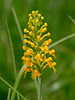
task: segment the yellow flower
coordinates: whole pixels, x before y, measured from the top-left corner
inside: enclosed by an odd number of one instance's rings
[[[33,53],[33,52],[32,48],[30,52]]]
[[[32,11],[32,14],[36,13],[34,12],[36,11]]]
[[[48,43],[51,43],[53,41],[50,39],[49,38]]]
[[[27,41],[28,44],[31,44],[31,41]]]
[[[30,30],[29,35],[32,36],[33,32],[31,31]]]
[[[44,45],[49,46],[49,42],[45,42],[47,43]]]
[[[38,23],[39,21],[37,18],[35,22]]]
[[[27,72],[29,72],[34,71],[30,68],[25,68],[24,66],[23,70],[25,71],[24,79],[26,76]]]
[[[55,66],[56,64],[56,62],[53,62],[52,65]]]
[[[31,25],[27,26],[30,28],[31,28]]]
[[[34,26],[32,26],[31,29],[34,30]]]
[[[25,33],[24,36],[25,39],[27,37]]]
[[[44,18],[42,15],[41,17],[42,21]]]
[[[53,62],[51,65],[52,69],[53,67],[54,73],[56,73],[56,69],[54,67],[56,64],[56,62]]]
[[[27,54],[31,54],[30,50],[27,50]]]
[[[43,51],[45,51],[49,50],[48,46],[43,46],[45,47],[41,47],[42,52]]]
[[[28,66],[32,67],[33,65],[33,63],[32,62],[28,62]]]
[[[36,10],[36,13],[38,13],[38,10]]]
[[[30,17],[29,20],[32,20],[32,17]]]
[[[25,57],[23,55],[22,60],[25,60]]]
[[[53,48],[50,52],[49,50],[49,54],[54,54],[55,50]]]
[[[24,29],[24,32],[27,32],[27,29]]]
[[[48,62],[52,61],[52,57],[50,57],[47,59],[47,63]]]
[[[38,14],[38,17],[41,17],[41,14]]]
[[[33,43],[31,43],[31,47],[34,47],[36,45]]]
[[[34,69],[31,77],[33,78],[31,79],[36,79],[36,77],[41,75],[39,71],[35,69],[35,71]]]
[[[47,33],[47,36],[50,36],[50,33]]]
[[[41,61],[41,57],[40,54],[36,54],[38,55],[35,55],[35,58],[38,63],[40,59]]]
[[[26,50],[26,47],[25,46],[21,47],[24,49],[22,50]]]
[[[47,26],[47,23],[44,23],[44,26]]]
[[[28,40],[24,39],[24,43],[27,43],[27,41]]]
[[[43,28],[42,30],[43,34],[46,30],[47,32],[47,28]]]
[[[31,14],[29,14],[29,16],[30,18]]]
[[[37,36],[37,39],[40,40],[40,36]]]
[[[53,62],[53,56],[55,59],[55,51],[54,49],[50,50],[48,46],[49,46],[52,41],[53,40],[49,38],[50,36],[50,32],[46,33],[47,29],[47,23],[44,23],[42,26],[42,21],[44,18],[45,17],[41,16],[41,13],[40,15],[37,9],[36,11],[32,11],[29,15],[29,19],[28,24],[29,29],[28,31],[25,27],[24,32],[25,32],[24,37],[24,43],[27,45],[22,47],[24,51],[24,55],[22,56],[23,64],[24,64],[27,66],[23,69],[25,73],[25,77],[27,73],[28,72],[32,72],[31,75],[32,79],[34,79],[38,76],[39,77],[43,74],[41,74],[46,67],[49,67],[53,69],[55,74],[56,70],[55,68],[56,62]]]

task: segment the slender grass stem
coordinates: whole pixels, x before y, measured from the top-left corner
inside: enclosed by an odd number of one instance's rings
[[[38,92],[38,84],[37,86],[38,82],[37,84],[37,79],[34,79],[35,84],[37,92]]]
[[[49,46],[49,48],[51,48],[55,46],[64,41],[75,36],[75,33],[72,34],[67,36],[61,39]]]
[[[41,87],[42,89],[41,82],[41,77],[38,77],[38,100],[42,100],[42,90]]]
[[[23,45],[25,45],[23,41],[24,37],[23,39],[23,34],[18,20],[14,7],[11,8],[11,9],[15,20],[18,28],[19,32]]]
[[[0,80],[1,80],[8,86],[12,89],[18,94],[25,100],[28,100],[26,98],[15,89],[7,82],[1,77],[0,76]],[[12,100],[12,99],[11,98],[11,100]]]
[[[9,88],[8,93],[7,100],[10,100],[11,88]]]
[[[18,94],[17,95],[17,99],[20,100],[20,98]]]
[[[70,16],[68,14],[69,19],[75,24],[75,20]]]
[[[16,70],[16,66],[14,53],[13,46],[11,38],[9,29],[8,25],[7,20],[5,20],[6,24],[6,26],[9,38],[10,42],[12,55],[13,63],[14,70],[15,76],[15,80],[16,78],[16,74],[17,76]]]
[[[16,78],[15,84],[14,85],[14,89],[17,90],[18,86],[19,83],[22,76],[24,72],[23,67],[22,67],[19,72]],[[11,100],[14,100],[16,93],[13,89],[13,91],[11,96]]]

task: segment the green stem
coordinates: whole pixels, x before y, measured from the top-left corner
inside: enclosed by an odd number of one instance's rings
[[[71,21],[75,24],[75,20],[70,16],[68,16]]]
[[[18,74],[18,77],[17,75],[16,80],[14,85],[14,89],[17,90],[20,80],[24,72],[23,67],[22,67]],[[13,89],[13,91],[11,97],[11,99],[9,100],[14,100],[16,93]]]
[[[18,20],[14,7],[11,8],[13,14],[18,28],[20,35],[23,45],[25,45],[23,41],[24,37],[23,39],[23,34]]]
[[[7,20],[5,20],[6,24],[6,27],[7,29],[10,42],[11,48],[12,57],[14,69],[15,77],[15,81],[16,79],[17,74],[16,69],[16,64],[15,59],[13,46],[11,38],[9,29],[8,25]],[[17,93],[18,97],[20,96],[18,95]],[[7,99],[9,100],[9,98]]]
[[[17,99],[20,100],[20,98],[18,94],[17,95]]]
[[[41,77],[38,77],[38,100],[42,100],[42,92],[41,87],[42,89],[41,84]]]
[[[15,59],[13,46],[11,38],[9,29],[8,24],[6,19],[5,21],[7,30],[10,42],[11,48],[12,57],[14,70],[15,76],[15,80],[17,75],[16,70],[16,66]]]
[[[9,88],[8,93],[7,100],[10,100],[11,88]]]
[[[53,47],[66,40],[70,38],[75,36],[75,33],[72,34],[67,36],[61,39],[49,46],[49,49]]]

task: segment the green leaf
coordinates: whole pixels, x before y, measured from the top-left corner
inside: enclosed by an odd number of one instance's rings
[[[0,80],[1,80],[8,86],[12,89],[25,100],[28,100],[14,88],[6,81],[1,77],[0,76]],[[11,100],[13,100],[12,98]]]
[[[75,36],[75,33],[72,34],[67,36],[61,39],[49,46],[49,48],[51,48],[59,44],[60,43],[65,41],[66,40]]]

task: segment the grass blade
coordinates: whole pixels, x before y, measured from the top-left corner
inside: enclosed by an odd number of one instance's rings
[[[18,94],[17,95],[17,99],[20,100],[20,98]]]
[[[8,25],[7,20],[5,20],[6,24],[6,27],[7,29],[10,42],[12,54],[13,62],[14,69],[15,75],[15,80],[17,75],[16,72],[16,66],[14,53],[13,46],[11,38],[9,29]],[[19,99],[19,95],[17,93],[18,97]],[[9,100],[9,96],[8,99],[6,100]]]
[[[23,35],[19,22],[14,8],[12,7],[11,9],[15,20],[19,31],[20,35],[23,45],[25,45],[23,41]]]
[[[55,46],[64,41],[75,36],[75,33],[72,34],[61,39],[49,46],[49,48],[51,48]]]
[[[12,55],[13,63],[14,68],[15,78],[16,80],[16,74],[17,76],[16,71],[16,66],[14,53],[13,46],[11,38],[9,29],[8,24],[6,19],[5,21],[7,30],[10,42]]]
[[[7,82],[1,77],[0,76],[0,80],[1,80],[8,86],[12,89],[19,95],[20,95],[20,98],[21,96],[24,100],[28,100],[26,98],[15,89]]]
[[[71,21],[75,24],[75,20],[70,16],[68,16]]]
[[[8,93],[7,100],[10,100],[11,88],[9,88]]]
[[[19,72],[17,77],[16,78],[15,84],[14,85],[14,89],[17,90],[18,86],[19,83],[22,76],[24,72],[23,67],[22,67]],[[16,93],[13,89],[13,91],[11,96],[11,100],[14,100]]]

